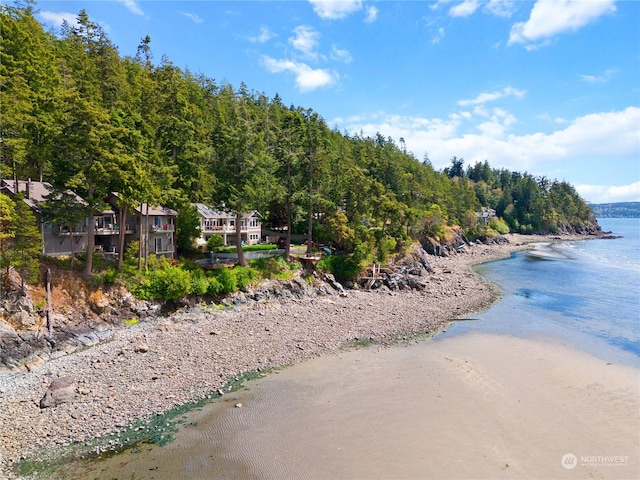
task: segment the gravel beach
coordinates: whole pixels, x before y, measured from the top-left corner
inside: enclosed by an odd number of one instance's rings
[[[473,245],[463,253],[448,257],[430,257],[431,271],[426,278],[427,287],[424,291],[350,290],[340,295],[336,292],[307,298],[268,303],[254,302],[242,307],[223,309],[190,307],[166,317],[157,317],[126,328],[117,329],[107,342],[64,356],[23,372],[3,374],[0,379],[0,477],[14,478],[9,469],[13,463],[44,448],[58,447],[119,431],[135,420],[162,413],[173,407],[202,397],[219,389],[232,377],[242,372],[292,364],[344,348],[345,343],[356,340],[382,340],[400,333],[436,333],[443,330],[451,319],[459,318],[487,307],[496,300],[498,295],[491,285],[471,270],[472,265],[509,256],[513,250],[527,248],[521,237],[511,236],[507,245]],[[51,382],[59,377],[71,377],[75,382],[75,399],[52,408],[41,409],[39,403]]]

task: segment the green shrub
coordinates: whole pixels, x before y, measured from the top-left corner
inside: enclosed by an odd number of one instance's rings
[[[165,300],[170,300],[182,297],[190,293],[191,281],[191,274],[187,271],[173,267],[154,269],[149,271],[148,278],[150,283],[149,290],[153,298],[161,298]]]
[[[494,230],[500,234],[505,234],[509,233],[509,228],[507,224],[502,218],[494,217],[490,220],[489,224],[490,228]]]
[[[213,234],[208,238],[206,243],[207,245],[207,250],[211,252],[217,251],[218,249],[224,245],[224,239],[221,235],[217,234]]]
[[[382,235],[380,236],[376,235],[376,261],[379,263],[385,263],[387,260],[390,253],[394,251],[397,245],[396,239],[387,235]]]
[[[291,278],[293,274],[292,272],[300,268],[298,263],[290,264],[281,256],[278,257],[272,257],[255,259],[249,262],[250,266],[254,269],[259,277],[263,279],[267,279],[276,278],[284,280]]]
[[[348,255],[328,255],[323,257],[318,263],[316,267],[318,270],[325,271],[332,273],[337,279],[342,281],[347,280],[355,280],[361,271],[360,263],[353,257]]]
[[[237,290],[237,282],[236,277],[232,269],[228,268],[221,268],[216,271],[216,276],[222,287],[222,293],[229,293],[233,292]]]
[[[223,287],[217,277],[213,276],[213,277],[208,278],[208,283],[207,294],[211,296],[216,296],[222,293],[223,293]]]
[[[113,284],[117,281],[118,277],[118,271],[112,268],[108,268],[103,274],[104,283],[107,284]]]
[[[250,284],[255,280],[258,276],[256,271],[250,267],[239,267],[239,266],[232,269],[236,279],[236,285],[238,289],[240,289]]]
[[[190,293],[194,295],[203,295],[208,292],[209,286],[209,280],[203,273],[191,272],[191,284]]]
[[[138,240],[135,240],[130,242],[125,250],[124,256],[124,260],[130,260],[130,261],[138,258],[139,254],[139,252],[140,244]]]

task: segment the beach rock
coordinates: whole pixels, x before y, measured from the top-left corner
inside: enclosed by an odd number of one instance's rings
[[[139,353],[145,353],[149,352],[150,348],[146,343],[142,342],[140,343],[138,343],[134,348],[134,352]]]
[[[426,289],[428,285],[429,284],[425,281],[421,280],[414,277],[408,277],[406,278],[407,286],[413,290],[422,291]]]
[[[328,273],[324,275],[324,278],[329,285],[329,286],[335,290],[341,295],[345,295],[346,293],[341,283],[336,280],[333,274]]]
[[[72,402],[75,398],[75,394],[76,384],[75,380],[71,377],[66,376],[55,379],[50,385],[40,401],[40,408],[42,409],[50,407],[55,407],[63,403]]]

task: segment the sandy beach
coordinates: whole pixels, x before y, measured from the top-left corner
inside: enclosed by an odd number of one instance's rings
[[[416,345],[366,349],[321,357],[247,384],[247,389],[188,416],[186,427],[170,446],[146,448],[96,464],[75,478],[288,479],[358,479],[381,478],[426,479],[478,479],[515,478],[572,479],[577,478],[638,479],[639,400],[637,371],[631,367],[612,365],[566,345],[498,335],[470,333],[442,340],[430,340]]]
[[[445,258],[433,258],[427,287],[424,292],[348,291],[344,297],[336,294],[275,303],[256,303],[240,308],[222,311],[193,308],[118,331],[109,342],[57,359],[26,372],[3,374],[0,385],[0,422],[3,426],[0,453],[2,473],[11,479],[10,464],[43,448],[57,448],[121,430],[136,419],[157,414],[184,403],[217,391],[229,378],[242,372],[292,364],[323,356],[318,362],[342,358],[335,355],[375,355],[376,348],[344,354],[344,343],[367,339],[381,340],[406,332],[435,334],[445,328],[449,321],[487,307],[498,297],[493,288],[469,269],[471,265],[508,256],[513,249],[524,248],[519,237],[512,237],[509,245],[493,246],[476,245],[463,254]],[[456,412],[458,425],[469,425],[472,436],[465,435],[466,428],[452,429],[449,437],[428,440],[429,449],[454,450],[462,458],[469,454],[487,455],[488,451],[473,452],[482,437],[496,443],[495,447],[487,446],[496,459],[506,459],[499,472],[508,478],[526,475],[527,471],[553,478],[585,470],[561,467],[558,452],[589,456],[615,455],[628,457],[624,468],[595,469],[596,478],[634,478],[623,472],[638,473],[638,436],[629,427],[638,424],[637,372],[615,364],[596,369],[592,357],[555,346],[553,351],[538,350],[539,342],[490,339],[475,342],[479,348],[474,352],[458,340],[425,343],[434,362],[428,369],[447,390],[442,405]],[[574,435],[543,460],[526,449],[526,437],[510,433],[513,422],[536,435],[531,442],[550,443],[545,432],[563,417],[560,427]],[[52,380],[64,376],[72,377],[78,386],[75,401],[40,410],[38,403]],[[460,477],[460,471],[452,468],[465,462],[449,460],[438,464],[431,477]],[[492,419],[477,408],[505,409],[502,422],[472,424],[476,417]],[[368,474],[349,461],[355,470],[337,469],[335,478],[363,478]],[[495,477],[494,462],[486,468],[461,473],[469,478]],[[394,398],[393,393],[378,392],[374,385],[364,396],[371,401]],[[545,375],[567,365],[575,366],[573,374]],[[416,473],[398,471],[381,477],[409,478]],[[291,368],[262,380],[267,383],[284,377]],[[409,408],[398,396],[389,408]],[[580,443],[600,438],[608,439],[608,444]],[[429,418],[442,417],[442,411],[425,412]],[[312,368],[313,362],[306,362],[294,368]],[[565,410],[554,411],[550,405],[565,405]],[[262,478],[261,472],[239,471]],[[158,473],[154,478],[177,478]],[[250,408],[241,408],[242,415],[251,413]],[[501,365],[510,367],[510,372],[499,370]],[[413,381],[415,376],[407,374],[405,381]],[[425,403],[436,409],[436,401]],[[278,469],[271,477],[280,477]],[[247,462],[241,457],[233,462]],[[569,424],[580,427],[573,431]]]

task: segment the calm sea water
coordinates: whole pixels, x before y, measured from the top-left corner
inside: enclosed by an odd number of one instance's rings
[[[477,267],[477,271],[499,286],[505,297],[489,310],[477,316],[478,322],[456,322],[446,336],[472,330],[528,336],[534,335],[549,336],[574,344],[604,358],[636,365],[640,364],[640,219],[604,219],[597,219],[603,229],[621,237],[609,240],[599,239],[536,245],[532,251],[517,252],[508,260],[492,262]]]

